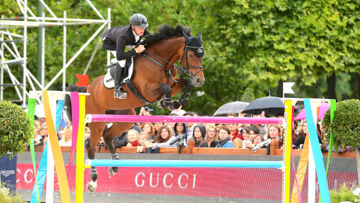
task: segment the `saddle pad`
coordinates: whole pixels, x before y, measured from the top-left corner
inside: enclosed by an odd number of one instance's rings
[[[108,70],[104,78],[103,82],[105,87],[109,89],[114,88],[114,80],[111,75],[109,69]],[[134,60],[135,59],[131,58],[131,63],[128,72],[128,76],[121,82],[126,83],[127,80],[130,80],[133,74],[133,68]],[[125,65],[126,60],[122,60],[118,62],[116,60],[112,60],[112,62],[119,63],[120,66],[122,67],[126,66]]]

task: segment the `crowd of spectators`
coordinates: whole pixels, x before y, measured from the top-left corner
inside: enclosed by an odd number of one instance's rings
[[[232,123],[228,124],[188,123],[155,123],[145,122],[143,123],[135,123],[132,128],[127,131],[116,136],[113,140],[115,148],[128,147],[137,147],[137,152],[159,152],[159,148],[164,147],[186,147],[191,143],[196,147],[225,148],[236,148],[257,150],[259,148],[265,148],[269,145],[271,140],[278,140],[279,148],[283,148],[283,131],[282,126],[278,125],[244,124],[238,124]],[[293,149],[300,149],[304,146],[305,139],[308,133],[306,121],[302,120],[294,121],[292,137]],[[44,146],[48,137],[48,130],[45,122],[40,120],[34,120],[35,131],[34,142],[36,146]],[[57,134],[60,146],[71,146],[72,138],[72,129],[71,125],[62,125],[59,129]],[[191,112],[186,112],[183,110],[175,110],[169,115],[174,116],[199,116],[195,113]],[[320,123],[318,125],[318,133],[319,143],[323,145],[324,140]],[[151,115],[150,110],[142,107],[140,111],[140,115]],[[85,129],[85,139],[89,139],[90,134],[90,130],[87,126]],[[99,142],[99,147],[106,147],[103,138]],[[227,115],[230,116],[246,116],[240,112],[239,115]],[[111,123],[107,123],[107,128],[111,128]],[[256,117],[264,117],[263,114]]]

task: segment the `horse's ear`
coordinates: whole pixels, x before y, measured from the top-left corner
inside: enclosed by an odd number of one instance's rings
[[[186,44],[191,41],[189,36],[184,32],[183,33],[183,34],[185,38],[186,42],[185,40]]]
[[[202,40],[202,32],[200,32],[202,31],[198,32],[198,37],[201,42]]]

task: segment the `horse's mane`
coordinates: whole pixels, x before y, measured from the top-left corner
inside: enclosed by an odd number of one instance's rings
[[[186,27],[182,25],[178,25],[174,28],[169,26],[168,24],[164,24],[158,28],[158,31],[151,36],[147,37],[146,38],[144,42],[148,45],[152,44],[158,41],[173,37],[183,36],[183,32],[187,34],[189,36],[191,36],[191,27]]]

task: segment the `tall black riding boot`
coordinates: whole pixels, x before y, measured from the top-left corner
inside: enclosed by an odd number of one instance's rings
[[[114,80],[115,85],[114,90],[114,98],[125,99],[127,98],[127,93],[124,91],[122,91],[122,81],[124,76],[123,69],[119,64],[117,64],[115,69]]]

